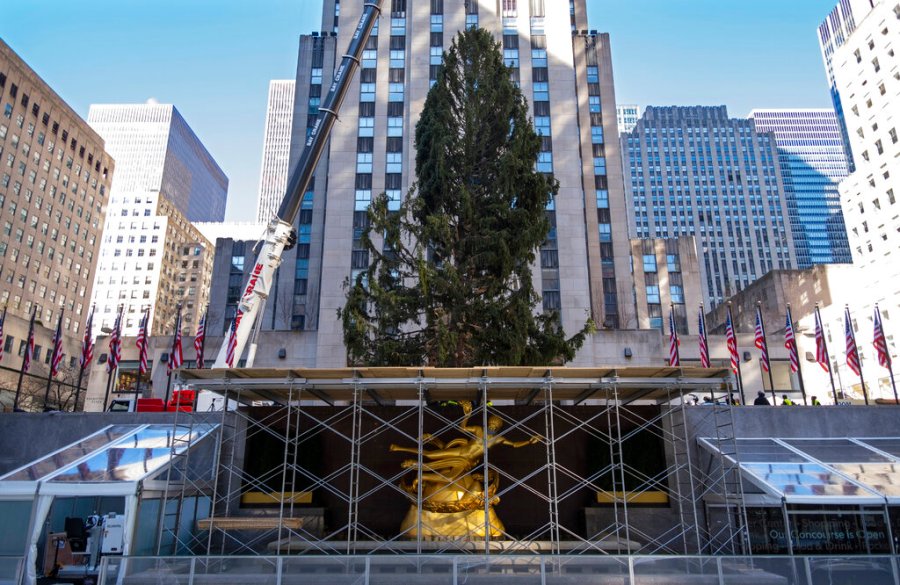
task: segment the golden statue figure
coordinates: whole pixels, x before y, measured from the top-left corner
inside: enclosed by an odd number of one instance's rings
[[[466,435],[446,443],[428,434],[421,437],[423,461],[421,472],[422,490],[422,538],[427,539],[483,539],[489,525],[491,537],[501,537],[505,528],[492,507],[500,501],[496,496],[499,480],[496,471],[489,472],[486,495],[484,474],[470,472],[474,468],[482,464],[485,450],[497,445],[504,445],[517,448],[541,442],[541,437],[535,436],[523,441],[513,442],[497,434],[503,423],[499,417],[492,415],[488,417],[486,434],[482,426],[468,424],[473,408],[471,402],[463,401],[461,405],[465,415],[458,428]],[[412,505],[401,526],[409,539],[418,538],[418,510],[417,501],[419,488],[418,475],[410,482],[401,482],[400,487],[409,495]],[[418,454],[418,447],[403,447],[392,443],[390,451]],[[405,460],[401,467],[415,470],[418,466],[418,460]],[[490,502],[485,514],[485,499]],[[425,449],[426,444],[434,447]]]

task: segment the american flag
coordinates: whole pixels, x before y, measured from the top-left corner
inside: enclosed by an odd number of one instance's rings
[[[92,334],[92,324],[94,313],[94,308],[92,305],[85,328],[83,339],[81,361],[80,365],[82,369],[86,368],[88,364],[92,361],[94,344]]]
[[[147,308],[141,320],[137,337],[136,346],[139,351],[139,374],[145,374],[149,371],[148,354],[148,349],[149,343],[148,334],[149,308]]]
[[[828,353],[826,341],[820,313],[818,307],[816,307],[815,318],[815,329],[816,351],[816,360],[825,371],[830,371],[830,359]]]
[[[240,312],[236,312],[236,313],[229,330],[229,335],[227,340],[226,353],[226,364],[229,368],[233,368],[235,363],[235,356],[237,345],[236,331],[239,320]]]
[[[786,314],[785,335],[785,341],[784,346],[789,351],[791,372],[796,373],[799,371],[799,357],[793,327],[791,312],[789,306]]]
[[[30,368],[35,343],[34,336],[35,313],[33,312],[31,317],[28,335],[25,348],[25,355],[23,356],[22,371],[27,374]]]
[[[172,371],[181,367],[183,363],[183,354],[181,328],[181,308],[179,305],[176,319],[172,350],[170,354],[167,371],[170,375]]]
[[[62,337],[61,327],[63,318],[63,311],[61,311],[58,321],[57,327],[53,339],[53,352],[50,365],[50,379],[56,376],[63,358]]]
[[[731,368],[734,374],[738,374],[739,360],[737,342],[730,307],[727,312],[726,325],[726,343],[731,359]]]
[[[208,312],[202,316],[197,329],[194,344],[196,359],[196,367],[199,369],[204,369],[205,367],[204,351],[205,347],[205,333],[206,321]]]
[[[701,366],[704,368],[710,368],[711,366],[705,322],[702,305],[699,311],[699,334],[698,338]]]
[[[762,351],[760,361],[764,371],[769,372],[770,368],[766,336],[761,314],[761,309],[757,306],[757,313],[755,335],[755,346]]]
[[[680,366],[680,359],[679,348],[680,342],[677,331],[674,314],[674,309],[670,311],[669,325],[670,331],[670,344],[669,367],[675,367]]]
[[[121,324],[123,307],[120,307],[109,341],[109,358],[107,362],[107,371],[112,372],[117,369],[121,356]]]
[[[847,365],[856,375],[860,375],[861,367],[859,355],[848,307],[845,310],[845,326],[846,348],[846,353]]]
[[[0,361],[2,361],[4,348],[4,334],[3,332],[5,323],[6,313],[6,307],[4,307],[3,313],[0,317]]]
[[[891,358],[887,343],[886,337],[884,331],[880,310],[876,304],[875,310],[874,325],[874,345],[877,351],[879,364],[882,366],[890,369],[892,365]],[[0,338],[2,338],[2,324],[0,324]]]

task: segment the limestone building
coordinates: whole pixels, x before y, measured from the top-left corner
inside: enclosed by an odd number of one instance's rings
[[[729,118],[726,107],[648,107],[634,130],[622,138],[628,189],[629,223],[638,238],[671,238],[681,236],[696,236],[704,302],[709,308],[720,304],[772,269],[796,267],[796,258],[775,137],[770,133],[758,133],[750,120]]]
[[[275,328],[307,331],[305,338],[316,347],[317,365],[343,365],[345,361],[341,327],[335,312],[344,304],[344,281],[365,269],[369,260],[359,241],[371,200],[385,191],[397,207],[415,178],[414,128],[442,59],[457,32],[474,25],[488,29],[502,45],[504,57],[531,105],[535,126],[545,141],[536,167],[560,180],[560,192],[547,210],[554,228],[542,248],[534,279],[545,310],[559,310],[566,331],[578,331],[589,316],[603,328],[636,327],[628,234],[624,225],[625,208],[609,36],[587,30],[585,1],[568,3],[533,1],[418,2],[390,0],[369,42],[330,141],[330,147],[320,163],[298,219],[299,246],[286,256],[277,281],[280,291],[290,291],[290,320],[276,315]],[[336,52],[347,46],[362,11],[363,0],[324,1],[323,31],[300,39],[291,157],[295,163],[316,120],[318,103],[330,84]]]
[[[47,362],[52,354],[51,339],[61,313],[66,367],[75,367],[85,320],[90,307],[95,271],[99,257],[100,240],[110,192],[114,163],[101,137],[4,42],[0,39],[0,223],[4,232],[0,236],[0,305],[8,307],[4,329],[2,368],[17,370],[21,364],[30,315],[34,312],[37,322],[32,374],[47,375]],[[10,405],[17,381],[16,373],[1,369],[0,374],[0,403]],[[29,377],[27,382],[33,381],[43,389],[43,383]]]

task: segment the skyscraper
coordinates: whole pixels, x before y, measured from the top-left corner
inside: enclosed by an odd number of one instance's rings
[[[819,264],[852,262],[838,191],[838,183],[848,175],[839,123],[833,111],[820,109],[784,110],[757,109],[751,113],[757,132],[773,132],[776,141],[796,253],[798,267],[804,269]]]
[[[726,107],[648,107],[633,131],[622,138],[625,167],[630,176],[627,182],[630,225],[636,236],[642,238],[670,238],[689,235],[696,236],[705,303],[711,309],[774,268],[795,268],[796,261],[776,143],[773,134],[756,132],[751,120],[729,118]]]
[[[214,252],[212,246],[190,222],[195,221],[219,221],[223,220],[228,179],[173,105],[148,104],[92,105],[89,114],[89,123],[105,140],[121,171],[113,182],[94,290],[97,313],[94,323],[95,331],[111,327],[121,304],[126,308],[122,335],[136,336],[142,311],[151,306],[150,330],[153,335],[170,333],[175,321],[177,305],[184,304],[183,321],[185,329],[192,332],[206,302]]]
[[[869,12],[873,6],[873,0],[840,0],[819,27],[818,32],[819,41],[835,111],[840,125],[844,150],[850,173],[855,169],[855,163],[852,152],[842,99],[835,79],[833,61],[835,51],[841,47],[856,29],[857,25]]]
[[[896,351],[895,337],[900,330],[900,263],[896,257],[900,248],[900,89],[900,59],[897,54],[900,31],[900,4],[895,0],[875,0],[870,11],[857,19],[855,29],[834,52],[832,60],[835,83],[843,101],[856,168],[839,186],[841,199],[854,265],[860,269],[857,282],[858,292],[850,301],[856,326],[867,336],[871,330],[875,303],[881,307],[890,347]],[[873,365],[865,369],[871,395],[877,395],[875,389],[880,383],[882,395],[893,395],[886,369],[878,366],[870,343],[861,344],[863,362]],[[842,307],[835,307],[822,318],[834,327],[840,323]]]
[[[0,40],[0,205],[2,210],[0,246],[0,304],[8,309],[3,329],[3,366],[19,367],[32,312],[42,325],[37,327],[33,361],[37,374],[52,352],[51,338],[58,319],[62,313],[63,348],[67,356],[78,356],[83,326],[89,310],[95,271],[99,259],[100,239],[115,164],[101,137],[4,42]],[[0,387],[16,389],[16,379],[3,378],[4,372],[0,372]],[[0,393],[0,402],[12,403],[12,399]]]
[[[618,128],[620,135],[628,133],[633,130],[641,116],[641,110],[640,106],[632,104],[623,104],[617,106],[617,116]]]
[[[269,86],[262,160],[257,211],[257,222],[269,222],[276,212],[285,193],[289,172],[292,124],[294,112],[294,97],[296,84],[295,80],[272,80]],[[310,103],[310,108],[317,108],[319,103]]]
[[[178,111],[173,105],[159,104],[151,100],[145,104],[115,104],[91,105],[87,121],[105,140],[110,152],[114,152],[117,165],[121,170],[113,184],[114,198],[119,193],[163,193],[189,221],[223,221],[227,196],[228,178]]]
[[[609,36],[587,31],[585,0],[568,3],[518,0],[461,2],[390,0],[365,50],[360,70],[342,107],[341,118],[304,201],[298,223],[298,247],[286,255],[277,281],[280,291],[293,291],[291,328],[315,331],[316,363],[324,366],[345,364],[341,325],[335,313],[345,303],[344,281],[365,269],[370,261],[359,240],[367,221],[367,209],[374,196],[386,191],[395,210],[415,179],[414,129],[432,83],[436,80],[443,54],[459,30],[476,25],[491,31],[502,45],[504,58],[529,102],[537,132],[545,139],[536,167],[560,181],[560,192],[546,210],[553,227],[540,252],[534,280],[545,310],[559,310],[566,331],[578,331],[590,315],[600,327],[636,327],[628,234],[623,223],[612,220],[625,216]],[[322,33],[301,38],[290,158],[295,162],[316,119],[320,97],[330,84],[336,52],[347,46],[362,11],[363,0],[324,0]]]

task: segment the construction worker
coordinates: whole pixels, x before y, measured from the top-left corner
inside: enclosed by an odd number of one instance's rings
[[[792,406],[794,405],[793,401],[790,400],[786,394],[785,394],[781,396],[783,401],[782,405],[787,406]]]
[[[753,405],[766,405],[766,406],[770,405],[763,391],[759,391],[755,400],[754,401]]]
[[[814,406],[821,406],[822,404],[816,396],[812,396],[811,399],[811,404]]]

